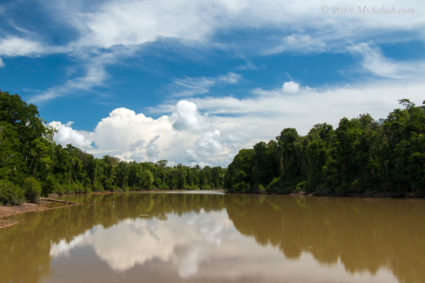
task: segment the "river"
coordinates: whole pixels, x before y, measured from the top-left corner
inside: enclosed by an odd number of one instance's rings
[[[14,216],[20,223],[0,230],[0,282],[245,282],[425,282],[425,199],[380,199],[295,197],[275,195],[248,195],[224,194],[215,192],[187,193],[122,193],[71,197],[81,205]]]

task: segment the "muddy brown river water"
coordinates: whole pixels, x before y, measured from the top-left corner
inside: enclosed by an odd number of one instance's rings
[[[81,205],[15,216],[20,224],[0,230],[0,282],[245,282],[425,282],[425,199],[296,198],[289,196],[242,195],[211,192],[207,193],[188,193],[131,193],[96,195],[73,197]]]

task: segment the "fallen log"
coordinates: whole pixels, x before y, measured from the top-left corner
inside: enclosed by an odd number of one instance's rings
[[[72,205],[77,204],[77,203],[67,200],[62,200],[49,198],[41,197],[40,200],[43,201],[49,201],[54,202],[63,203],[67,205]]]

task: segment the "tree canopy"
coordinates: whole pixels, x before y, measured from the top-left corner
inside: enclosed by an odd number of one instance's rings
[[[418,106],[406,99],[399,100],[404,109],[396,109],[388,115],[387,119],[376,121],[368,114],[364,114],[354,119],[342,118],[336,130],[329,124],[318,124],[313,127],[306,136],[299,136],[296,130],[292,128],[285,128],[277,138],[267,143],[263,142],[258,143],[251,149],[244,149],[239,152],[229,166],[225,178],[225,189],[230,192],[249,192],[288,193],[300,191],[322,195],[389,195],[394,196],[425,195],[425,104]]]
[[[97,158],[71,145],[64,147],[53,142],[54,131],[48,127],[40,117],[36,106],[25,103],[18,95],[0,91],[0,204],[18,204],[25,200],[37,201],[40,195],[102,191],[117,191],[163,189],[212,189],[225,188],[228,192],[249,193],[282,193],[301,192],[325,195],[391,195],[396,196],[425,195],[425,104],[418,106],[406,99],[399,100],[403,109],[396,109],[385,119],[376,121],[367,113],[353,119],[342,118],[336,129],[325,123],[316,125],[304,136],[300,136],[294,128],[284,128],[274,141],[260,142],[250,149],[241,149],[227,168],[206,166],[202,168],[198,166],[191,167],[182,165],[168,166],[166,160],[151,162],[126,162],[110,156]]]
[[[37,201],[40,195],[47,195],[53,193],[75,193],[97,191],[118,191],[160,189],[212,189],[223,188],[225,168],[205,166],[203,169],[198,166],[190,167],[179,164],[175,166],[167,166],[167,160],[161,160],[155,163],[149,162],[126,162],[110,156],[105,156],[99,159],[71,145],[64,147],[53,142],[53,130],[47,127],[40,117],[36,106],[26,103],[17,95],[11,95],[6,92],[0,92],[0,204],[18,204],[26,199],[30,201]]]

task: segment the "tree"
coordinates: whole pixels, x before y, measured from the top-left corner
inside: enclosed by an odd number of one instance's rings
[[[22,189],[18,186],[9,181],[5,180],[0,180],[0,205],[7,205],[9,204],[14,205],[18,205],[22,203],[24,199],[24,193]]]
[[[148,170],[146,169],[142,171],[140,177],[141,187],[148,190],[152,188],[152,186],[154,179],[153,174]]]
[[[30,201],[31,202],[38,202],[41,192],[41,187],[39,183],[36,179],[32,177],[29,177],[25,179],[23,183],[23,187],[26,199]]]
[[[228,167],[227,173],[225,177],[224,184],[225,189],[231,192],[244,192],[242,193],[252,192],[252,182],[251,178],[252,168],[252,159],[255,152],[253,149],[241,149],[232,162]]]

